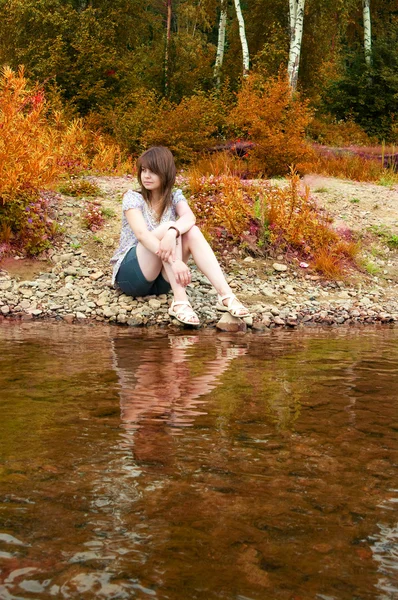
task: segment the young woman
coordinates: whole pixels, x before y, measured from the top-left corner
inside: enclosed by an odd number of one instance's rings
[[[119,247],[111,260],[113,264],[113,280],[125,294],[132,296],[160,295],[172,289],[174,297],[168,313],[182,323],[189,325],[199,325],[198,317],[190,305],[185,287],[191,282],[191,273],[186,261],[191,255],[200,271],[206,276],[218,292],[217,310],[228,312],[235,317],[245,317],[251,314],[238,300],[227,283],[220,266],[210,246],[195,223],[195,217],[181,191],[173,191],[176,174],[174,159],[170,151],[164,147],[151,147],[138,160],[138,181],[141,187],[140,192],[129,190],[124,194],[122,208],[122,227]]]

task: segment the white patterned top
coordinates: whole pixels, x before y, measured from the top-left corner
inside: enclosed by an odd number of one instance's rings
[[[122,204],[122,223],[119,246],[110,261],[113,266],[112,284],[114,284],[117,273],[124,258],[128,251],[133,247],[137,245],[138,241],[129,224],[126,217],[125,212],[130,209],[137,208],[141,210],[146,224],[149,231],[152,231],[162,223],[168,221],[177,221],[176,205],[181,201],[188,202],[180,189],[172,192],[172,203],[169,208],[165,211],[159,220],[141,194],[137,191],[129,190],[124,194]]]

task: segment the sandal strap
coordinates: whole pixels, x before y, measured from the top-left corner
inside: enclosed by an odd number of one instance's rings
[[[196,314],[189,301],[178,301],[172,303],[172,308],[173,310],[176,306],[180,306],[180,308],[176,310],[176,314],[187,314],[187,308],[189,310],[187,317],[189,314],[189,311],[192,315]]]
[[[172,301],[171,309],[174,313],[176,318],[187,324],[197,325],[195,319],[199,319],[196,313],[191,305],[189,301]]]
[[[171,306],[173,307],[179,305],[184,305],[188,306],[192,308],[190,302],[188,301],[173,301]]]
[[[239,302],[237,299],[235,294],[226,294],[228,295],[220,296],[219,297],[219,301],[223,304],[224,304],[224,300],[228,300],[228,302],[226,306],[226,308],[231,309],[234,300],[237,300]]]

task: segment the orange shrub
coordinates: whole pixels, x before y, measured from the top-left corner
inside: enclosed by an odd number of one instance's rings
[[[54,141],[56,134],[47,124],[45,116],[45,101],[43,92],[38,88],[29,90],[22,67],[17,76],[10,68],[4,67],[0,84],[0,205],[4,205],[13,197],[23,190],[41,188],[52,182],[63,171],[58,162],[58,154],[54,152]]]
[[[119,167],[122,163],[119,148],[113,144],[107,144],[102,136],[85,128],[82,120],[77,119],[68,124],[60,111],[51,111],[47,105],[44,93],[38,86],[29,87],[22,67],[17,74],[8,67],[4,67],[0,79],[0,245],[3,252],[12,241],[30,254],[37,254],[50,246],[50,240],[60,230],[51,217],[51,202],[49,197],[41,191],[54,182],[65,172],[74,172],[94,167],[109,171]]]
[[[312,199],[307,186],[304,192],[300,190],[300,178],[294,171],[290,176],[288,186],[280,188],[274,187],[266,187],[260,196],[261,202],[265,204],[266,224],[268,226],[270,243],[285,250],[296,250],[301,257],[309,259],[313,264],[314,268],[330,277],[341,276],[348,265],[353,266],[355,256],[359,249],[357,243],[351,239],[351,232],[348,230],[340,234],[331,227],[332,219],[326,212],[320,209]]]
[[[191,180],[195,173],[199,177],[212,175],[217,176],[226,175],[241,178],[248,175],[248,167],[247,160],[234,155],[227,151],[221,151],[199,158],[189,170]]]
[[[282,75],[275,79],[265,81],[258,75],[252,74],[244,81],[241,89],[237,95],[237,103],[228,116],[228,124],[235,133],[247,140],[254,142],[255,146],[249,153],[249,166],[257,172],[269,175],[279,175],[287,173],[290,165],[294,164],[297,168],[302,169],[313,158],[313,152],[305,137],[305,130],[311,119],[311,112],[306,101],[302,101],[297,94],[292,94],[287,78]]]
[[[297,256],[309,261],[315,269],[330,277],[342,277],[347,266],[355,266],[355,257],[359,249],[349,229],[333,230],[331,217],[316,205],[309,192],[309,188],[302,190],[299,176],[293,171],[289,177],[287,185],[275,186],[264,180],[245,181],[230,175],[204,176],[194,167],[187,172],[186,181],[191,197],[192,208],[197,217],[198,224],[215,247],[220,250],[228,250],[229,243],[246,247],[252,252],[260,253],[269,247],[279,251],[294,252]]]
[[[163,100],[155,117],[151,123],[143,133],[141,141],[141,146],[146,147],[156,145],[163,145],[169,148],[178,162],[189,162],[199,153],[214,144],[214,136],[224,122],[223,112],[224,108],[221,102],[214,96],[206,96],[201,93],[182,100],[178,105]]]
[[[394,172],[392,168],[384,168],[381,158],[371,158],[369,156],[362,156],[348,149],[341,149],[338,153],[332,149],[325,148],[317,149],[316,147],[317,155],[311,166],[307,168],[307,172],[317,172],[315,173],[359,181],[381,181],[385,179],[391,180],[391,184],[398,183],[398,174]]]
[[[237,177],[226,175],[203,177],[194,170],[188,173],[188,185],[191,195],[191,203],[199,225],[207,237],[216,244],[221,239],[236,243],[240,243],[245,234],[249,232],[251,220],[253,219],[252,202],[250,196],[242,185],[241,180]]]

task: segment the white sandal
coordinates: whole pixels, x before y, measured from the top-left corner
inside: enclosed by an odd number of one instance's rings
[[[250,311],[240,302],[234,294],[228,294],[224,296],[218,295],[218,300],[216,305],[216,309],[221,311],[228,312],[233,316],[239,318],[244,318],[252,315],[251,314]],[[225,300],[229,300],[225,306],[224,302]],[[234,302],[239,304],[237,306],[233,306]],[[238,312],[243,310],[247,312]]]
[[[199,321],[194,323],[191,319],[197,316],[195,312],[192,307],[188,301],[173,301],[169,309],[169,315],[175,318],[180,322],[187,325],[191,325],[195,326],[200,325]]]

